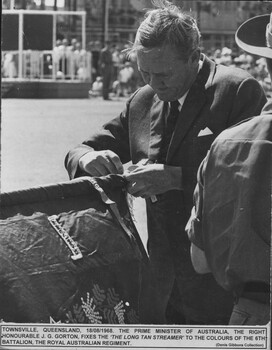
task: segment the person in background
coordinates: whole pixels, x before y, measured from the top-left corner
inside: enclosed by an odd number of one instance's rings
[[[69,50],[74,51],[77,49],[77,45],[78,41],[76,38],[72,38],[71,41],[71,45],[69,46],[68,47]]]
[[[70,57],[70,52],[68,44],[68,41],[65,37],[62,41],[61,45],[59,47],[59,71],[62,72],[63,76],[66,78],[67,78],[69,73],[68,60],[69,55]]]
[[[76,70],[76,76],[79,80],[83,81],[89,78],[90,80],[91,76],[88,76],[88,67],[91,67],[91,58],[92,60],[91,54],[84,49],[82,48],[82,44],[79,42],[76,43],[73,59],[74,58]],[[89,62],[87,61],[90,60]]]
[[[62,72],[60,71],[61,67],[61,49],[62,40],[57,38],[55,47],[53,49],[53,55],[52,53],[53,60],[54,70],[56,73],[57,78],[59,76],[57,75],[62,75]]]
[[[221,64],[226,66],[230,66],[232,63],[232,50],[227,47],[223,47],[221,51],[220,65]]]
[[[214,52],[213,56],[211,58],[215,63],[220,64],[221,62],[221,51],[220,49],[216,49]]]
[[[118,79],[120,86],[120,96],[129,96],[127,95],[131,93],[131,84],[133,77],[134,71],[129,62],[126,62],[120,70],[118,75]]]
[[[112,61],[113,65],[112,80],[114,81],[118,80],[118,75],[121,65],[121,61],[120,50],[118,46],[114,44],[112,48]]]
[[[109,43],[107,40],[104,47],[101,51],[100,56],[100,69],[103,80],[103,88],[102,95],[104,100],[109,100],[109,96],[111,80],[112,76],[112,55],[111,51],[109,47]]]
[[[212,272],[219,285],[234,294],[235,304],[229,321],[229,325],[266,325],[270,319],[270,262],[271,240],[272,150],[272,101],[268,101],[260,116],[252,118],[222,132],[215,140],[207,156],[199,168],[198,179],[194,197],[195,204],[187,228],[188,234],[191,241],[191,256],[193,264],[197,272],[204,273]],[[272,17],[268,15],[262,15],[250,19],[240,26],[236,33],[236,43],[244,50],[251,54],[265,57],[270,75],[272,75]]]
[[[92,85],[92,89],[88,91],[90,96],[97,97],[102,95],[103,83],[102,77],[98,76],[95,81],[94,81]]]
[[[100,42],[98,41],[91,41],[87,44],[88,52],[92,53],[91,54],[91,70],[92,80],[95,81],[96,77],[100,75],[99,66],[100,48]]]
[[[78,44],[80,45],[77,40],[76,38],[72,38],[71,40],[71,44],[72,45],[68,46],[69,58],[68,65],[69,63],[69,72],[71,73],[71,77],[72,79],[76,78],[78,69],[79,68],[78,59]]]
[[[136,54],[138,66],[146,85],[130,96],[122,113],[69,152],[65,159],[65,165],[71,179],[82,175],[101,176],[113,173],[123,174],[128,183],[127,189],[133,196],[146,198],[148,229],[148,249],[150,260],[150,266],[143,275],[143,286],[141,298],[141,322],[155,324],[227,324],[233,305],[232,295],[219,286],[212,275],[200,275],[195,272],[190,257],[190,242],[185,231],[185,226],[189,218],[193,203],[192,199],[196,181],[197,170],[216,136],[224,129],[250,116],[259,114],[266,101],[265,94],[257,81],[245,71],[216,64],[200,52],[200,34],[195,19],[168,1],[153,1],[157,8],[147,11],[145,18],[139,26],[133,46],[129,50],[128,55]],[[132,161],[134,170],[124,172],[123,164]]]
[[[4,55],[3,68],[3,77],[14,78],[17,76],[17,71],[15,62],[14,57],[12,53],[7,53]]]

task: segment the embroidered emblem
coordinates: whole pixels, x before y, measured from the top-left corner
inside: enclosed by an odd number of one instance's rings
[[[74,260],[78,260],[83,258],[83,256],[77,244],[72,238],[69,234],[61,225],[58,221],[58,216],[56,215],[51,215],[53,216],[49,216],[48,219],[50,223],[55,230],[63,240],[66,244],[72,253],[72,254],[71,258]]]
[[[118,318],[118,323],[121,324],[125,324],[124,314],[125,314],[124,304],[122,300],[114,307],[114,310]]]
[[[96,306],[93,303],[93,298],[90,299],[90,295],[88,291],[87,294],[87,298],[86,303],[82,297],[81,296],[82,306],[82,307],[86,316],[90,321],[90,323],[97,323],[101,324],[102,316],[100,316],[98,311],[95,311]]]
[[[100,288],[98,284],[94,284],[90,294],[88,290],[85,295],[80,297],[81,304],[76,303],[71,306],[69,311],[66,314],[66,323],[80,323],[103,324],[125,324],[127,323],[134,324],[139,322],[138,316],[134,309],[130,307],[130,303],[128,301],[124,302],[114,288],[108,288],[107,291]]]

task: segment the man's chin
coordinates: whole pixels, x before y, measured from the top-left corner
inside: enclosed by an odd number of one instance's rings
[[[158,97],[159,97],[159,99],[165,102],[169,102],[177,100],[178,98],[177,96],[173,94],[169,94],[169,91],[168,93],[166,92],[156,92]]]
[[[163,93],[157,93],[157,95],[159,98],[161,100],[165,102],[169,102],[174,100],[169,94]]]

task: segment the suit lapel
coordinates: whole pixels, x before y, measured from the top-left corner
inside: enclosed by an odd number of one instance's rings
[[[180,113],[169,147],[168,152],[166,159],[167,164],[171,160],[176,150],[190,129],[197,117],[199,117],[199,112],[203,107],[206,101],[206,89],[211,83],[212,76],[214,75],[215,65],[214,63],[206,58],[204,58],[203,66],[198,75],[196,80],[190,89]]]
[[[152,161],[156,161],[160,152],[160,150],[165,124],[165,116],[168,112],[169,114],[168,107],[168,102],[164,102],[160,100],[159,100],[157,96],[154,97],[155,101],[150,114],[150,137],[149,148],[148,159]]]

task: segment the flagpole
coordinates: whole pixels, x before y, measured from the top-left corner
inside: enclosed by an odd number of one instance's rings
[[[103,37],[104,43],[109,40],[108,36],[108,32],[109,16],[109,0],[104,0],[103,3]]]

